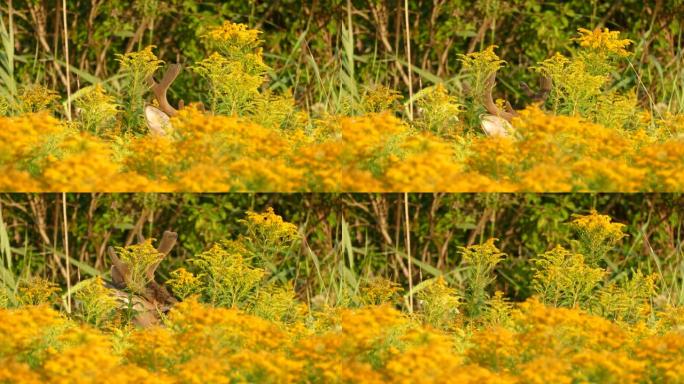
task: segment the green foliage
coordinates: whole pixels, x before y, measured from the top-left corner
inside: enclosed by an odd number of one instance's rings
[[[4,309],[8,308],[10,304],[10,300],[9,297],[7,293],[3,288],[1,291],[0,289],[0,309]]]
[[[282,217],[274,213],[273,208],[269,207],[265,212],[261,213],[248,211],[245,219],[240,221],[246,226],[246,232],[245,236],[241,238],[243,244],[251,253],[258,262],[272,265],[279,261],[288,251],[298,244],[300,237],[296,225],[284,221]]]
[[[59,98],[58,94],[56,91],[49,89],[42,85],[34,84],[22,88],[18,97],[19,103],[18,101],[17,109],[19,113],[32,113],[44,111],[53,111]]]
[[[428,131],[440,136],[449,136],[458,132],[459,124],[459,116],[463,111],[462,107],[455,96],[451,96],[447,90],[442,84],[422,89],[414,97],[419,113],[419,117],[414,122],[415,126],[420,129]]]
[[[495,281],[494,268],[505,256],[494,244],[497,239],[492,238],[483,244],[460,248],[461,255],[466,267],[466,274],[464,282],[466,295],[466,305],[467,313],[474,317],[479,315],[481,310],[484,308],[489,297],[487,290],[490,284]]]
[[[4,99],[0,99],[0,116],[5,116],[9,115],[10,107],[10,105],[8,101]]]
[[[183,300],[197,293],[202,289],[201,284],[202,283],[200,277],[194,275],[184,268],[180,268],[170,273],[171,278],[166,281],[166,284],[171,287],[173,292],[179,299]]]
[[[149,80],[163,63],[152,51],[155,47],[150,45],[140,51],[117,55],[120,66],[120,72],[125,75],[123,88],[125,97],[122,101],[123,109],[124,126],[134,132],[141,132],[143,125],[143,111],[145,103],[145,97],[150,87]]]
[[[242,63],[230,60],[221,56],[217,52],[207,58],[197,63],[192,69],[208,82],[210,90],[210,99],[211,111],[216,114],[235,115],[241,115],[253,111],[253,101],[259,94],[259,88],[263,82],[263,77],[247,73],[244,69]]]
[[[296,128],[297,118],[297,111],[295,105],[295,101],[289,92],[282,94],[276,94],[267,90],[254,99],[254,110],[250,118],[255,122],[265,127],[286,130],[290,130]]]
[[[231,115],[243,115],[255,112],[255,101],[260,95],[259,89],[266,79],[266,72],[271,69],[263,62],[262,53],[260,46],[262,42],[258,37],[260,30],[248,29],[245,25],[226,22],[221,26],[210,29],[204,36],[206,47],[214,52],[205,59],[198,62],[192,69],[209,83],[210,91],[210,101],[212,113]]]
[[[611,282],[602,288],[598,293],[597,305],[595,312],[607,318],[618,321],[635,322],[644,318],[650,315],[651,309],[650,302],[656,294],[656,285],[655,283],[656,275],[644,275],[640,270],[635,272],[630,279],[624,279],[618,282]]]
[[[83,321],[99,327],[114,320],[117,316],[117,311],[119,304],[117,300],[111,293],[109,289],[105,287],[103,281],[100,277],[96,277],[80,282],[74,295],[77,305],[76,313]]]
[[[69,255],[104,271],[108,266],[97,263],[102,244],[124,244],[141,230],[145,238],[160,238],[164,230],[171,229],[179,234],[178,245],[159,267],[157,276],[160,283],[172,277],[171,272],[184,267],[196,277],[203,272],[187,261],[206,251],[210,245],[228,239],[240,240],[242,257],[251,268],[256,267],[268,271],[260,285],[294,283],[299,298],[330,304],[347,294],[359,296],[372,278],[381,276],[401,286],[404,296],[408,291],[407,268],[404,245],[405,223],[394,219],[403,216],[403,194],[67,194],[69,225]],[[681,275],[677,260],[681,260],[681,239],[677,235],[684,216],[682,195],[666,194],[408,194],[414,289],[420,281],[442,275],[450,286],[459,289],[465,301],[466,279],[470,271],[457,252],[459,245],[484,243],[491,238],[502,239],[495,244],[507,257],[497,263],[493,272],[498,278],[484,290],[490,295],[499,290],[513,301],[521,301],[537,293],[531,283],[536,270],[530,260],[548,251],[550,245],[563,244],[567,249],[584,255],[586,265],[590,257],[581,246],[572,222],[578,218],[575,214],[591,215],[591,208],[612,219],[609,224],[625,224],[620,230],[626,236],[608,247],[605,256],[595,255],[597,266],[608,268],[607,281],[621,281],[620,271],[642,271],[645,275],[658,272],[659,301],[673,305],[684,303]],[[7,236],[0,229],[0,283],[13,296],[19,276],[40,275],[66,286],[62,272],[63,258],[52,257],[55,251],[63,255],[62,244],[46,243],[32,216],[32,207],[39,208],[48,238],[62,239],[61,194],[6,194],[0,196],[3,218],[7,226]],[[300,237],[291,244],[286,242],[266,261],[247,240],[246,211],[265,213],[270,206],[283,221],[294,224]],[[347,224],[347,233],[343,240],[342,214]],[[79,267],[72,265],[73,282]],[[266,252],[272,247],[265,243]]]
[[[456,289],[448,286],[446,282],[441,276],[434,279],[424,282],[425,286],[417,293],[416,297],[419,301],[421,308],[421,313],[426,323],[436,328],[443,329],[449,329],[455,326],[459,313],[459,309],[461,299]]]
[[[624,231],[624,224],[612,222],[612,217],[598,214],[594,209],[587,215],[581,215],[573,214],[574,219],[571,223],[571,226],[578,236],[578,248],[580,253],[585,255],[585,259],[588,265],[595,266],[604,259],[606,255],[621,239],[625,237]]]
[[[414,296],[415,317],[435,328],[447,330],[464,325],[469,329],[493,325],[507,327],[516,314],[512,310],[513,301],[520,301],[522,288],[532,290],[544,304],[559,307],[576,307],[619,322],[638,323],[653,320],[654,313],[678,302],[680,253],[666,254],[670,247],[670,226],[681,225],[681,204],[673,204],[672,196],[647,196],[648,203],[656,207],[667,224],[664,231],[649,231],[649,242],[655,253],[646,257],[631,252],[641,248],[633,235],[629,244],[614,244],[622,258],[610,261],[616,267],[608,270],[598,266],[600,259],[590,263],[579,253],[558,246],[534,258],[529,255],[537,245],[547,250],[549,236],[543,232],[548,229],[565,242],[572,240],[574,227],[601,239],[620,237],[631,228],[645,228],[645,223],[624,228],[609,217],[592,211],[588,214],[571,216],[569,212],[582,210],[575,205],[594,205],[601,210],[623,201],[615,211],[622,221],[642,221],[642,202],[627,194],[619,198],[614,195],[535,195],[527,197],[448,195],[436,198],[432,195],[412,195],[411,209],[433,210],[435,215],[452,212],[441,221],[416,218],[411,225],[415,248],[429,250],[422,254],[413,249],[412,286],[407,280],[403,254],[392,253],[393,243],[382,249],[382,231],[363,239],[375,230],[375,224],[364,227],[358,223],[375,217],[362,204],[395,206],[379,199],[392,196],[350,195],[335,199],[329,196],[272,196],[264,200],[255,194],[251,199],[233,199],[235,211],[231,226],[221,227],[220,234],[243,232],[199,252],[189,252],[183,236],[179,240],[180,249],[165,260],[157,275],[180,300],[201,301],[221,307],[236,308],[276,322],[290,323],[305,319],[320,308],[381,305],[409,308],[410,295]],[[72,284],[75,314],[87,322],[103,328],[134,315],[133,307],[124,313],[98,278]],[[53,258],[34,255],[36,265],[24,272],[18,289],[19,303],[59,305],[61,274],[39,279],[40,274],[49,275],[47,265]],[[446,248],[440,239],[454,238],[454,246],[473,238],[476,227],[461,217],[468,212],[488,212],[498,206],[496,224],[481,235],[497,234],[500,229],[507,236],[496,247],[493,238],[478,245],[460,248],[461,258],[430,253],[434,241],[438,251]],[[129,203],[135,198],[145,209],[156,210],[157,225],[165,226],[189,212],[171,204],[168,196],[153,197],[141,195],[120,200]],[[139,274],[159,259],[150,244],[119,249],[120,259],[128,266],[140,265]],[[303,253],[279,253],[267,264],[253,244],[263,243],[266,251],[276,244],[291,244],[300,240],[298,229],[307,235]],[[287,221],[270,209],[258,214],[251,210],[243,221],[239,210],[248,207],[276,205]],[[91,212],[110,223],[116,220],[111,201],[103,200],[104,210]],[[69,205],[91,207],[92,200],[71,195]],[[201,200],[211,208],[212,195],[193,197],[182,204],[191,205]],[[341,208],[350,223],[335,229],[336,215]],[[75,222],[74,227],[96,232],[97,225]],[[6,208],[3,201],[3,212],[12,223],[18,212]],[[326,218],[311,227],[304,223],[312,216]],[[428,243],[421,241],[430,228],[435,231]],[[73,277],[86,270],[74,262]],[[203,227],[193,219],[189,232]],[[126,240],[112,233],[110,242]],[[75,248],[84,246],[74,235]],[[28,257],[15,257],[18,262],[27,261]],[[338,231],[344,238],[334,238]],[[536,214],[548,221],[535,219]],[[406,294],[398,301],[401,290]]]
[[[361,84],[377,83],[388,84],[407,96],[407,61],[405,56],[406,34],[394,9],[397,4],[386,0],[368,3],[339,1],[259,3],[232,0],[226,1],[206,0],[164,1],[152,0],[116,1],[90,3],[67,2],[69,21],[70,63],[80,71],[104,79],[117,71],[114,55],[156,44],[165,61],[199,62],[206,56],[207,31],[226,20],[260,29],[264,33],[233,38],[209,49],[221,52],[264,46],[269,66],[275,69],[273,83],[276,90],[292,89],[302,104],[328,103],[336,98],[339,88],[340,52],[351,50],[354,60],[354,82]],[[610,1],[555,0],[541,2],[534,0],[496,1],[490,0],[443,2],[410,2],[408,11],[419,27],[409,29],[413,62],[417,70],[413,86],[431,81],[430,76],[457,85],[461,65],[452,54],[473,52],[494,44],[500,47],[499,53],[511,69],[501,76],[507,81],[506,98],[524,104],[528,99],[515,87],[521,81],[530,81],[534,76],[527,70],[530,64],[545,60],[555,52],[566,52],[578,28],[619,27],[634,43],[635,54],[634,69],[625,70],[627,62],[616,60],[628,86],[643,82],[646,90],[639,90],[637,97],[642,103],[647,94],[663,101],[671,112],[684,111],[684,99],[681,89],[681,48],[675,43],[682,27],[677,18],[684,8],[681,0],[664,0],[656,7],[637,0],[626,0],[616,4]],[[35,13],[43,16],[44,28],[35,28],[28,2],[14,2],[14,13],[4,7],[2,16],[3,46],[12,65],[4,66],[12,81],[0,81],[0,87],[44,78],[64,96],[65,88],[62,78],[66,68],[51,65],[53,59],[65,62],[62,48],[49,39],[43,44],[46,32],[60,31],[61,3],[55,0],[29,3]],[[182,76],[173,94],[181,100],[205,100],[206,91],[196,76]],[[84,78],[74,72],[72,86],[86,82]]]
[[[19,281],[17,298],[19,304],[26,305],[36,305],[49,303],[53,302],[56,293],[60,290],[58,285],[56,283],[40,277],[33,276]]]
[[[511,318],[510,316],[513,309],[514,305],[509,299],[505,297],[503,291],[496,291],[494,295],[487,300],[484,310],[482,313],[480,322],[490,325],[507,326],[511,324]]]
[[[617,129],[624,128],[631,128],[635,126],[637,121],[638,103],[634,89],[623,95],[613,91],[607,91],[598,96],[596,102],[596,106],[589,116],[591,120],[599,122],[605,126]]]
[[[260,284],[266,272],[262,269],[252,267],[246,259],[247,250],[239,241],[224,241],[219,244],[215,244],[208,250],[190,260],[200,272],[198,276],[202,282],[202,295],[205,300],[215,306],[244,308],[248,299]]]
[[[486,84],[487,79],[496,74],[499,69],[503,67],[506,62],[500,59],[494,51],[498,47],[493,45],[481,51],[470,53],[465,55],[461,54],[459,56],[464,70],[470,79],[470,95],[477,100],[481,100],[488,91]]]
[[[365,87],[364,92],[361,98],[361,108],[363,113],[379,113],[387,111],[394,111],[398,109],[402,96],[399,92],[384,85],[374,85]]]
[[[78,119],[80,121],[82,130],[98,135],[111,130],[115,127],[117,114],[119,113],[119,106],[113,96],[107,94],[101,84],[98,84],[81,90],[82,94],[74,103],[75,107],[79,110]]]
[[[273,284],[262,288],[257,291],[254,297],[252,306],[249,308],[249,312],[262,318],[287,324],[292,323],[301,318],[299,313],[300,305],[297,300],[293,287],[288,285],[277,285]]]
[[[585,263],[583,255],[571,252],[557,245],[554,249],[542,254],[532,261],[536,264],[536,270],[532,283],[533,287],[540,297],[541,301],[549,305],[560,307],[573,307],[577,306],[584,307],[591,298],[594,291],[605,276],[605,271],[600,268],[594,268]]]
[[[9,18],[9,23],[5,25],[4,15],[0,14],[0,40],[2,44],[2,48],[0,52],[0,116],[9,115],[13,110],[13,106],[17,104],[18,89],[17,81],[15,74],[15,43],[13,17],[10,13]]]
[[[586,116],[596,104],[596,99],[601,93],[606,80],[605,74],[592,75],[588,70],[587,63],[581,60],[572,60],[557,52],[553,57],[542,62],[535,69],[541,74],[550,78],[553,84],[550,101],[554,113]]]
[[[225,22],[219,27],[211,28],[203,37],[205,40],[205,44],[208,49],[216,51],[229,60],[243,62],[248,62],[254,58],[248,57],[256,52],[260,54],[260,49],[263,42],[259,37],[262,32],[255,29],[251,29],[243,24],[238,24],[230,22]]]
[[[624,128],[634,118],[636,105],[635,94],[632,90],[626,94],[621,94],[612,89],[610,78],[612,73],[617,70],[618,62],[631,54],[625,49],[631,44],[631,40],[619,40],[619,31],[613,31],[597,29],[593,31],[579,28],[579,37],[573,39],[579,42],[580,49],[574,52],[571,59],[557,52],[552,58],[541,62],[533,69],[544,76],[550,78],[553,84],[550,100],[554,113],[583,116],[606,126],[617,128]]]
[[[367,305],[380,305],[386,303],[391,303],[395,301],[401,288],[397,283],[385,278],[377,277],[366,280],[360,290],[360,298],[361,302]]]

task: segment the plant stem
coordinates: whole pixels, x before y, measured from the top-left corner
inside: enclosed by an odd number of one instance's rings
[[[70,315],[71,311],[71,292],[70,269],[69,247],[68,230],[67,214],[66,205],[66,193],[62,192],[62,206],[63,220],[64,242],[64,251],[66,266],[66,272],[67,294],[67,306],[66,310]]]
[[[408,209],[408,195],[405,191],[404,196],[404,206],[405,220],[406,242],[406,249],[408,261],[408,272],[409,294],[409,313],[413,313],[413,291],[412,268],[411,250],[410,235],[410,227]]]

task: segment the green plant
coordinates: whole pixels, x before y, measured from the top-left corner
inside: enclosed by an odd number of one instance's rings
[[[4,307],[17,304],[16,294],[18,282],[13,269],[13,252],[10,243],[10,238],[7,226],[4,220],[2,208],[0,206],[0,296],[1,296],[0,300],[3,304],[0,306]]]
[[[253,303],[248,312],[265,319],[285,323],[292,323],[299,319],[301,307],[297,300],[292,284],[282,285],[271,284],[257,290],[253,299]]]
[[[33,113],[43,111],[53,111],[58,100],[59,96],[57,92],[39,84],[35,84],[26,86],[21,89],[17,99],[18,99],[17,109],[19,113]]]
[[[497,239],[491,238],[483,244],[460,248],[461,257],[466,267],[466,273],[464,281],[465,289],[465,295],[467,314],[472,317],[478,316],[485,308],[489,295],[487,291],[490,284],[495,281],[494,269],[497,265],[505,256],[494,244]]]
[[[205,300],[215,306],[244,308],[249,297],[260,284],[265,274],[263,269],[252,267],[246,258],[247,250],[239,241],[230,240],[215,244],[208,250],[199,254],[190,260],[200,271],[199,275],[202,281],[202,294]]]
[[[203,36],[207,49],[215,51],[192,67],[193,71],[198,74],[208,82],[210,90],[210,103],[212,112],[219,114],[244,116],[255,112],[255,101],[260,95],[259,89],[266,79],[266,73],[270,69],[263,61],[261,46],[262,41],[258,38],[260,31],[252,29],[248,29],[245,25],[226,22],[220,26],[211,29]]]
[[[402,289],[400,285],[388,279],[379,277],[368,279],[367,278],[360,290],[360,301],[366,305],[380,305],[386,303],[391,303],[395,301],[399,293]]]
[[[449,329],[457,325],[457,319],[460,313],[459,308],[461,303],[461,299],[456,289],[448,286],[445,280],[441,276],[424,282],[421,290],[417,292],[416,297],[419,301],[421,309],[421,313],[426,323],[436,328],[443,329]]]
[[[179,298],[183,300],[198,292],[202,289],[201,285],[202,283],[201,276],[195,276],[184,268],[180,268],[171,272],[171,278],[166,281],[166,285],[170,286],[174,294]]]
[[[489,78],[496,74],[499,69],[503,67],[506,62],[500,59],[494,50],[499,47],[492,45],[481,51],[459,55],[459,60],[470,80],[470,87],[469,94],[474,99],[479,101],[483,99],[485,95],[489,92],[486,85]]]
[[[156,47],[149,45],[142,50],[121,55],[117,55],[120,66],[120,72],[125,75],[125,79],[123,88],[125,96],[122,104],[124,107],[122,112],[123,114],[124,127],[133,132],[141,132],[143,124],[143,111],[145,103],[145,96],[150,88],[149,80],[163,63],[152,51]]]
[[[367,113],[379,113],[387,111],[394,111],[398,109],[402,96],[399,92],[384,85],[374,85],[365,87],[363,94],[360,101],[362,112]]]
[[[485,324],[499,326],[511,326],[511,313],[514,307],[514,303],[504,296],[504,292],[500,291],[496,291],[493,296],[489,298],[485,304],[485,308],[482,312],[481,318],[482,316],[481,322]]]
[[[611,282],[597,292],[598,297],[595,311],[602,316],[617,321],[622,321],[634,323],[645,318],[651,314],[651,301],[656,293],[655,275],[645,275],[638,269],[631,278],[625,278],[617,282]]]
[[[19,304],[26,305],[35,305],[51,303],[53,302],[56,294],[60,289],[56,283],[40,277],[33,276],[19,281],[17,299]]]
[[[594,291],[605,276],[606,271],[600,268],[595,268],[585,263],[584,256],[580,254],[571,252],[557,245],[555,248],[540,255],[534,261],[536,268],[532,282],[532,286],[539,296],[541,301],[549,305],[560,307],[573,307],[577,306],[585,308]]]
[[[626,49],[632,42],[626,39],[619,39],[619,32],[596,28],[593,32],[580,27],[578,37],[574,38],[580,45],[580,49],[574,52],[571,59],[557,52],[552,58],[541,62],[533,69],[539,73],[551,79],[553,86],[551,92],[550,100],[554,113],[583,116],[610,127],[621,128],[626,126],[634,116],[636,101],[633,92],[622,94],[610,89],[610,74],[617,69],[617,63],[631,54]]]
[[[10,300],[8,295],[6,291],[3,289],[4,290],[0,290],[0,309],[4,309],[8,308],[10,304]]]
[[[74,104],[78,111],[78,119],[81,124],[81,129],[96,135],[100,135],[113,129],[116,123],[116,118],[119,112],[119,105],[116,104],[114,96],[108,95],[101,84],[98,84],[79,90],[80,96],[74,100]]]
[[[299,113],[296,108],[294,99],[289,91],[282,94],[275,94],[269,90],[267,90],[254,99],[254,110],[249,119],[265,127],[286,130],[292,130],[297,128],[297,118]]]
[[[0,14],[0,39],[2,43],[2,50],[0,50],[0,86],[0,116],[7,115],[14,111],[17,101],[18,91],[17,80],[15,76],[15,41],[13,17],[12,11],[10,8],[9,17],[9,24],[6,26],[3,14]]]
[[[589,71],[588,64],[581,60],[570,59],[557,52],[553,57],[542,62],[534,69],[541,74],[551,79],[553,85],[550,97],[553,113],[587,116],[594,107],[606,81],[606,74],[593,74]]]
[[[620,223],[614,223],[610,216],[598,214],[594,209],[587,215],[583,215],[573,214],[573,219],[571,226],[578,236],[578,250],[585,258],[586,263],[591,266],[596,266],[605,258],[607,254],[621,239],[625,237],[624,230],[625,225]]]
[[[451,136],[459,131],[459,117],[463,112],[463,106],[459,104],[457,98],[449,94],[448,90],[441,84],[421,89],[414,97],[419,113],[419,118],[414,120],[414,124],[420,129],[433,133],[440,136]]]
[[[105,287],[101,277],[96,277],[80,282],[75,288],[74,299],[76,300],[77,306],[76,313],[82,320],[95,326],[100,327],[116,318],[118,310],[120,306],[118,301],[112,294],[109,289]]]
[[[214,53],[207,58],[197,63],[192,69],[208,82],[210,90],[209,100],[212,112],[216,114],[233,115],[245,115],[254,111],[254,101],[259,95],[259,88],[264,81],[263,77],[246,72],[242,63],[230,60],[216,53]]]
[[[250,211],[246,212],[246,219],[239,221],[244,224],[246,228],[246,235],[241,239],[244,246],[247,247],[253,256],[255,261],[272,266],[290,250],[298,244],[300,237],[297,226],[291,223],[284,221],[282,217],[274,213],[273,208],[269,207],[265,212],[261,213]]]

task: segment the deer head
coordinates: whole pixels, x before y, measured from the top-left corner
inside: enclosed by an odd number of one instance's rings
[[[148,283],[140,293],[135,296],[122,291],[129,286],[131,275],[131,266],[122,261],[118,256],[112,246],[107,249],[112,263],[111,270],[111,277],[115,295],[128,306],[132,307],[136,312],[133,323],[142,327],[148,327],[159,323],[161,313],[169,310],[177,301],[168,291],[165,287],[155,281],[155,272],[164,257],[168,255],[175,245],[177,240],[177,232],[165,231],[158,245],[157,250],[163,257],[156,263],[148,267],[145,272]],[[141,243],[145,239],[140,239]]]
[[[512,129],[510,122],[515,117],[519,115],[512,107],[508,101],[505,101],[504,109],[499,108],[493,99],[492,93],[496,83],[496,72],[489,76],[485,82],[485,92],[483,98],[483,103],[486,109],[490,114],[481,117],[481,125],[486,134],[490,136],[509,136]],[[543,76],[540,80],[540,92],[534,93],[526,83],[522,82],[520,85],[528,96],[532,98],[535,103],[544,102],[550,93],[552,85],[551,79]]]

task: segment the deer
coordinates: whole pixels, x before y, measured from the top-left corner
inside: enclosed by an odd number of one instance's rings
[[[484,105],[489,114],[484,114],[480,116],[482,129],[488,136],[497,137],[509,137],[513,129],[511,122],[514,117],[518,116],[518,114],[507,100],[503,109],[499,108],[493,99],[492,93],[496,83],[496,71],[485,80],[485,90],[483,100]],[[527,84],[523,82],[519,84],[528,97],[532,98],[533,102],[537,103],[541,103],[545,102],[552,88],[552,80],[545,76],[540,79],[540,89],[537,93],[533,92]]]
[[[148,283],[140,293],[134,294],[125,291],[130,282],[131,274],[131,266],[122,261],[118,256],[114,248],[110,246],[107,250],[112,265],[110,269],[111,281],[108,285],[114,296],[122,303],[121,310],[132,309],[136,312],[131,323],[144,329],[159,324],[163,313],[167,312],[178,302],[176,298],[172,296],[166,288],[155,280],[155,273],[162,260],[170,253],[177,241],[177,232],[165,231],[156,249],[162,256],[159,261],[149,267],[145,272]],[[145,241],[139,233],[139,243]]]

